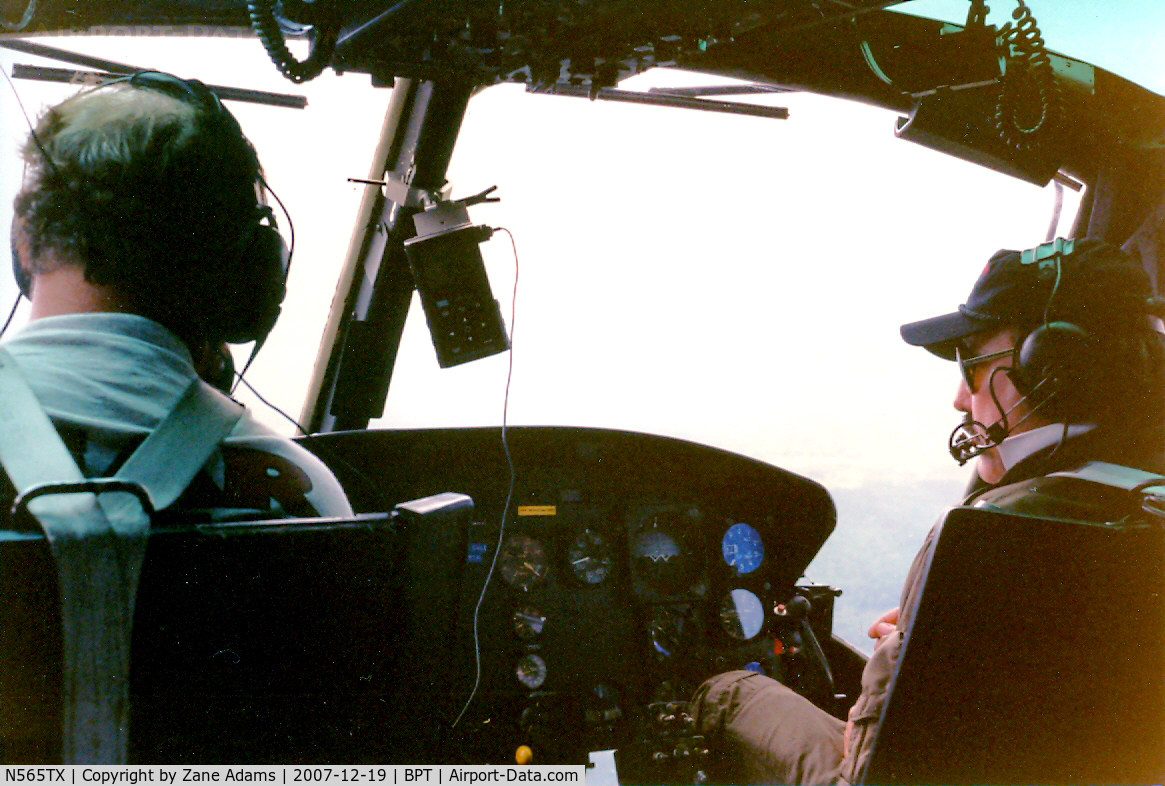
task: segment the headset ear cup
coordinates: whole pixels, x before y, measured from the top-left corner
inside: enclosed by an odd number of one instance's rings
[[[1014,364],[1012,377],[1021,393],[1032,394],[1043,383],[1038,392],[1039,399],[1043,400],[1060,391],[1066,380],[1077,382],[1080,377],[1079,370],[1087,367],[1091,338],[1088,332],[1075,324],[1064,322],[1052,322],[1038,327],[1026,336],[1021,344]]]
[[[256,274],[256,287],[257,291],[255,321],[255,339],[264,338],[270,332],[281,313],[281,306],[286,294],[286,283],[289,261],[289,250],[282,236],[274,226],[261,225],[257,227],[252,246],[254,250],[254,267]]]
[[[245,343],[265,338],[274,325],[281,312],[281,304],[285,296],[288,259],[288,249],[278,230],[272,226],[255,225],[248,249],[239,261],[239,273],[234,282],[238,289],[222,321],[224,340],[229,343]]]

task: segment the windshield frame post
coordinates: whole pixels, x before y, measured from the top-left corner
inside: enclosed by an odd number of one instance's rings
[[[302,418],[308,433],[365,429],[372,418],[381,417],[415,284],[402,243],[416,234],[411,218],[422,208],[396,188],[371,185],[372,199],[364,202],[353,235],[345,268],[322,340]],[[447,170],[474,86],[467,83],[398,79],[369,179],[406,187],[407,194],[439,192],[445,185]]]

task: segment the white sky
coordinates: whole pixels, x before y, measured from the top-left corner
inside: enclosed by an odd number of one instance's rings
[[[808,96],[778,95],[770,101],[790,107],[789,121],[749,118],[525,95],[520,88],[501,87],[475,100],[450,175],[466,194],[496,183],[503,202],[475,210],[476,219],[515,230],[522,263],[510,422],[597,425],[665,433],[744,452],[834,483],[859,483],[872,473],[947,472],[949,459],[933,461],[953,423],[954,368],[899,342],[899,324],[950,310],[960,302],[988,256],[1001,246],[1024,247],[1042,242],[1053,202],[1050,193],[894,139],[894,114]],[[419,315],[406,330],[406,348],[389,402],[388,425],[426,425],[438,377],[446,377],[443,414],[464,425],[496,422],[506,362],[502,357],[443,372],[437,369]],[[497,235],[487,246],[490,278],[508,316],[513,263],[508,241]],[[622,85],[632,89],[668,76],[650,74]]]

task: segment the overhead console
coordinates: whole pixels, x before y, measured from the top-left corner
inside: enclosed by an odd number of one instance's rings
[[[439,488],[467,494],[475,500],[474,520],[466,534],[457,614],[434,622],[452,645],[428,656],[447,665],[448,680],[431,687],[449,739],[440,761],[510,763],[525,745],[537,763],[582,763],[590,751],[618,748],[626,766],[648,776],[651,765],[685,753],[682,712],[676,711],[703,679],[726,670],[746,667],[795,681],[797,666],[784,649],[802,646],[785,612],[804,570],[834,527],[836,511],[825,489],[810,480],[737,455],[673,439],[614,431],[570,428],[513,428],[507,432],[514,484],[498,429],[341,433],[302,440],[336,470],[359,509],[383,508],[383,500],[422,497]],[[806,587],[820,639],[830,638],[832,590]],[[674,733],[660,727],[678,723]]]

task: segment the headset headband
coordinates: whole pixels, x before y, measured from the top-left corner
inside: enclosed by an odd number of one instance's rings
[[[201,133],[210,135],[209,150],[217,149],[220,135],[224,146],[245,145],[249,152],[247,168],[254,167],[253,203],[232,223],[240,228],[237,239],[230,238],[230,251],[207,261],[207,271],[222,281],[211,288],[215,299],[199,299],[214,333],[210,338],[235,343],[264,340],[278,316],[285,291],[290,251],[278,230],[273,212],[262,197],[269,189],[262,176],[257,159],[238,122],[211,89],[198,80],[187,80],[165,72],[148,70],[110,79],[87,92],[92,93],[112,85],[127,84],[135,88],[159,92],[193,107],[206,122]],[[30,292],[28,275],[14,253],[14,272],[22,292],[26,295]],[[59,169],[36,136],[35,128],[32,135],[53,170]]]

